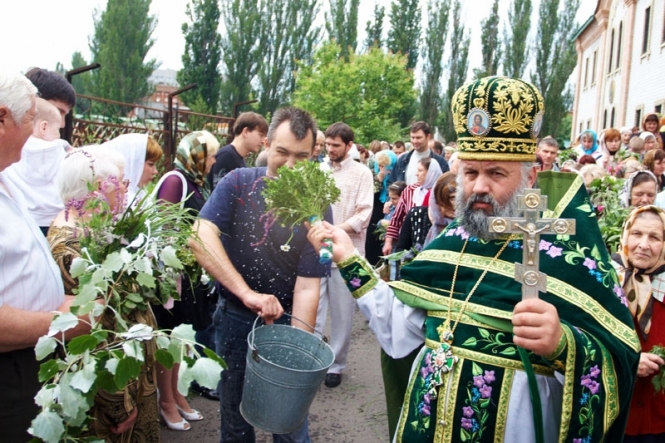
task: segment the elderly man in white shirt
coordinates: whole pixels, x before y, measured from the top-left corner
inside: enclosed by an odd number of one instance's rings
[[[34,347],[39,337],[46,334],[55,311],[68,312],[73,297],[65,297],[60,273],[52,258],[47,242],[27,210],[22,198],[6,186],[0,172],[0,212],[3,216],[3,221],[0,225],[0,393],[0,427],[3,431],[3,441],[27,441],[30,437],[26,430],[39,411],[33,399],[40,387],[38,379],[39,362],[35,358]],[[21,74],[0,74],[0,171],[21,159],[21,149],[32,132],[35,107],[36,88]],[[67,337],[78,335],[86,329],[81,321],[78,327],[68,331]]]

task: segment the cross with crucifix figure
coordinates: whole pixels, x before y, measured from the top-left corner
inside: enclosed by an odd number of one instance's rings
[[[523,218],[515,217],[489,217],[489,231],[501,234],[506,233],[512,234],[519,233],[524,235],[523,248],[523,263],[515,263],[515,279],[522,284],[522,299],[538,297],[538,291],[547,292],[547,275],[539,270],[539,242],[541,234],[574,234],[576,225],[574,219],[550,219],[540,218],[540,212],[547,209],[547,195],[541,195],[539,189],[525,189],[523,194],[518,195],[518,210],[524,213]]]

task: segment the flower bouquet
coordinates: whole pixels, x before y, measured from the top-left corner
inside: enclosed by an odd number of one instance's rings
[[[652,385],[656,393],[660,393],[665,392],[665,368],[661,367],[657,373],[652,376]],[[658,346],[654,346],[649,352],[654,354],[662,358],[665,358],[665,347]]]
[[[62,442],[103,441],[93,435],[90,411],[100,390],[110,394],[123,393],[130,384],[137,385],[137,380],[155,361],[170,369],[176,363],[180,363],[178,389],[185,395],[193,379],[203,386],[216,388],[224,362],[212,350],[204,349],[207,358],[201,358],[195,347],[194,329],[189,325],[181,325],[169,332],[156,329],[150,304],[163,304],[171,297],[178,298],[176,283],[184,267],[183,262],[193,263],[187,243],[191,235],[191,215],[177,205],[148,204],[145,198],[136,208],[129,208],[120,214],[114,214],[106,201],[90,199],[86,204],[93,208],[76,231],[80,245],[80,255],[71,262],[70,275],[79,281],[71,312],[55,315],[47,335],[39,339],[35,349],[37,360],[44,360],[39,370],[39,380],[44,383],[34,400],[42,410],[33,421],[29,433],[48,443]],[[65,342],[64,332],[76,326],[79,321],[87,321],[91,326],[90,332]]]
[[[330,172],[323,171],[317,162],[301,161],[291,168],[283,166],[278,169],[278,176],[273,178],[266,178],[266,186],[262,193],[265,199],[268,216],[279,221],[284,225],[289,225],[292,232],[296,225],[308,221],[313,224],[320,223],[329,206],[339,200],[340,193]],[[332,240],[326,239],[320,250],[320,263],[330,263],[332,259]],[[282,250],[289,250],[288,240],[286,244],[281,246]]]
[[[629,208],[624,208],[619,198],[619,194],[623,186],[624,180],[610,176],[594,179],[589,186],[589,191],[591,202],[594,206],[601,234],[608,250],[610,253],[617,252],[621,238],[621,233],[623,224],[630,212]]]

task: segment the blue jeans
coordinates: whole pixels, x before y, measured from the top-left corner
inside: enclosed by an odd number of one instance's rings
[[[243,419],[239,409],[243,390],[247,351],[247,337],[252,328],[256,315],[246,309],[238,307],[221,298],[213,318],[213,323],[216,335],[216,353],[224,359],[227,365],[227,369],[222,371],[218,392],[220,396],[221,430],[221,443],[255,443],[255,432],[253,427]],[[308,419],[306,418],[300,428],[288,434],[273,434],[273,443],[310,443],[308,431]],[[288,323],[287,317],[283,316],[277,323]]]

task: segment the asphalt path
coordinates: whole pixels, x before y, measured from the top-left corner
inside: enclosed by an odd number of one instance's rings
[[[361,313],[356,310],[347,368],[344,372],[341,385],[332,389],[321,385],[310,409],[310,436],[313,443],[386,443],[389,439],[385,404],[380,366],[379,345]],[[192,396],[190,404],[204,415],[204,421],[191,423],[192,429],[185,432],[170,431],[162,424],[162,443],[194,442],[201,443],[219,443],[220,431],[219,403],[197,396]],[[272,443],[271,435],[261,431],[257,431],[256,443]],[[329,325],[325,333],[330,334]]]

